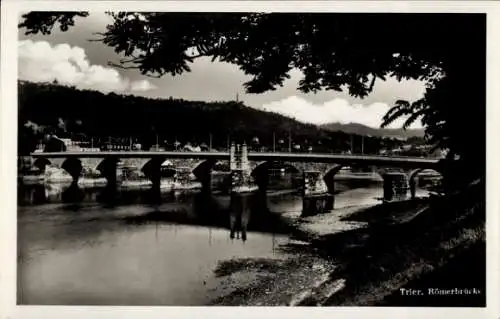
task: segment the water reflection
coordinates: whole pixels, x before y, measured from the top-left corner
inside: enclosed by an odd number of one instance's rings
[[[148,189],[122,189],[111,191],[109,187],[97,186],[82,187],[74,182],[69,184],[47,184],[19,185],[18,194],[18,202],[21,207],[37,206],[52,203],[67,204],[60,209],[78,210],[78,206],[92,205],[99,204],[93,209],[96,215],[102,214],[102,209],[107,210],[123,206],[138,205],[149,210],[140,214],[133,214],[129,216],[121,216],[122,220],[131,223],[142,224],[152,222],[176,223],[192,225],[223,227],[229,230],[229,238],[247,240],[248,231],[287,233],[288,229],[281,221],[280,212],[300,211],[302,207],[302,199],[296,190],[287,190],[241,194],[226,194],[222,192],[186,191],[178,191],[164,190],[159,193],[153,193]],[[364,201],[373,201],[375,197],[374,192],[381,194],[381,186],[365,181],[344,181],[336,185],[337,192],[341,193],[348,189],[360,189],[361,193],[354,192],[352,196],[336,202],[336,207],[342,207],[342,201],[351,204],[360,203]]]
[[[81,188],[80,188],[76,182],[72,182],[69,187],[64,190],[61,195],[61,198],[63,202],[68,203],[77,203],[83,201],[85,194]]]
[[[104,186],[83,187],[72,183],[63,185],[47,184],[19,185],[18,232],[18,301],[23,304],[180,305],[201,305],[215,297],[214,287],[218,287],[219,279],[212,274],[219,262],[235,258],[282,258],[284,253],[278,248],[289,241],[290,228],[283,220],[282,213],[300,211],[303,199],[292,191],[232,195],[219,192],[195,192],[161,191],[161,201],[153,201],[147,189],[128,190],[120,189],[113,193]],[[336,202],[339,207],[369,200],[381,195],[381,185],[369,186],[361,185],[350,193],[341,191],[357,186],[340,184],[335,187],[341,192]]]
[[[105,210],[133,205],[140,205],[142,213],[120,216],[120,220],[130,224],[145,224],[153,222],[157,222],[216,227],[229,229],[229,238],[247,241],[248,231],[287,233],[287,229],[278,216],[270,214],[267,204],[269,194],[256,193],[240,194],[230,194],[197,191],[193,192],[173,191],[161,192],[159,200],[155,200],[156,194],[152,194],[149,190],[124,190],[111,193],[108,187],[81,187],[75,183],[67,185],[40,184],[36,185],[19,185],[19,207],[26,207],[25,211],[29,211],[33,205],[56,204],[63,204],[58,208],[62,211],[70,210],[77,211],[85,206],[99,204],[91,209],[93,214],[103,219],[106,215]],[[292,193],[284,197],[280,201],[294,201],[299,203],[301,199]],[[146,207],[149,211],[143,211]]]
[[[231,201],[229,224],[230,222],[230,238],[234,239],[236,233],[236,239],[240,239],[240,231],[241,233],[241,240],[246,242],[247,236],[247,228],[250,215],[250,203],[249,205],[251,194],[231,194]]]

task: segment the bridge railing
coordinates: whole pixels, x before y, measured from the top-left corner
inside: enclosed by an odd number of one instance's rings
[[[136,152],[154,154],[159,152],[178,153],[228,153],[229,151],[225,149],[196,150],[180,149],[167,150],[161,149],[139,150],[123,148],[111,148],[107,149],[93,148],[78,148],[70,147],[66,151],[50,152],[45,152],[39,149],[30,154],[34,156],[39,156],[44,154],[59,153],[95,153],[138,153]],[[404,155],[393,155],[370,153],[357,153],[333,152],[306,152],[294,151],[290,152],[280,151],[272,152],[274,151],[249,150],[249,154],[280,154],[287,155],[285,154],[294,155],[317,155],[354,156],[358,157],[365,156],[375,156],[381,158],[394,158],[411,159],[415,158],[430,159],[440,159],[440,157],[434,156],[419,156],[421,157]]]

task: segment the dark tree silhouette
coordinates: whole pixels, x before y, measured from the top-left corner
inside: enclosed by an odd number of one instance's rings
[[[45,145],[44,152],[59,152],[66,151],[66,146],[64,143],[64,142],[57,138],[53,137],[51,137],[46,143]]]
[[[87,17],[89,13],[85,12],[59,12],[53,11],[49,13],[47,12],[31,12],[23,17],[27,18],[21,26],[27,28],[26,34],[35,34],[39,33],[46,34],[50,34],[53,28],[54,24],[59,24],[59,28],[63,31],[67,31],[70,26],[74,26],[74,17]]]
[[[143,74],[152,76],[177,75],[190,71],[189,63],[202,56],[236,65],[253,79],[244,84],[248,93],[260,93],[274,89],[282,84],[291,69],[298,68],[304,75],[297,88],[304,92],[315,92],[319,90],[346,90],[353,96],[364,97],[372,91],[375,82],[391,76],[401,79],[414,79],[426,81],[425,97],[417,101],[398,101],[385,117],[383,126],[402,116],[409,116],[405,127],[420,117],[426,128],[426,137],[438,146],[449,148],[450,159],[457,156],[461,159],[455,165],[461,176],[460,181],[466,182],[485,175],[485,80],[486,14],[360,14],[272,13],[145,13],[121,12],[111,14],[115,21],[101,35],[100,40],[125,57],[115,65],[126,68],[136,68]],[[73,24],[73,18],[86,13],[32,13],[24,15],[21,25],[30,33],[48,33],[57,22],[63,31]]]
[[[26,155],[33,151],[38,141],[47,135],[53,133],[60,137],[70,137],[74,140],[92,142],[96,148],[109,141],[109,136],[113,137],[112,142],[128,146],[131,138],[147,148],[158,142],[163,146],[173,149],[176,140],[184,144],[188,142],[200,145],[209,143],[211,134],[213,149],[227,149],[227,139],[245,141],[253,148],[252,140],[257,138],[260,146],[271,150],[273,146],[273,134],[276,142],[280,139],[286,139],[291,131],[293,142],[302,145],[306,151],[306,146],[312,145],[314,152],[339,152],[349,149],[351,135],[342,132],[326,130],[311,124],[304,124],[275,113],[266,112],[247,107],[239,102],[213,102],[209,103],[176,99],[155,99],[86,90],[78,90],[74,88],[46,83],[18,82],[19,100],[19,152]],[[379,137],[364,137],[364,151],[371,154],[378,153],[382,146],[383,140]],[[354,146],[360,151],[361,137],[353,133]],[[390,147],[396,147],[397,143],[389,143]],[[277,144],[277,151],[283,151],[281,147]],[[386,139],[383,146],[390,142]]]

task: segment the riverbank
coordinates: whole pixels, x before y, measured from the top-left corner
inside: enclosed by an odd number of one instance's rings
[[[316,305],[343,306],[483,306],[485,301],[485,256],[484,209],[476,193],[448,199],[423,199],[398,203],[347,207],[326,214],[302,218],[299,213],[282,214],[293,230],[293,237],[300,241],[290,243],[280,248],[291,253],[285,260],[231,260],[220,264],[216,271],[225,279],[223,286],[232,287],[225,295],[214,300],[213,304],[221,305],[276,306],[295,305],[299,306]],[[475,289],[476,295],[446,296],[430,296],[427,288],[443,289]],[[401,296],[401,289],[420,289],[422,296]],[[240,284],[238,278],[253,273],[253,281]],[[469,279],[464,279],[465,274],[469,274]]]

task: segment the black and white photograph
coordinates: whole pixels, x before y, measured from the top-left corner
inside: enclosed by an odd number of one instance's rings
[[[15,304],[19,306],[200,306],[485,308],[489,299],[486,245],[486,184],[494,175],[487,170],[487,72],[487,49],[488,15],[483,12],[349,12],[265,9],[242,10],[184,9],[135,10],[123,3],[120,10],[91,7],[56,11],[52,9],[11,11],[17,19],[16,42],[1,43],[15,48],[17,62],[11,136],[17,152],[8,155],[18,168],[10,200],[15,201],[15,243]]]

